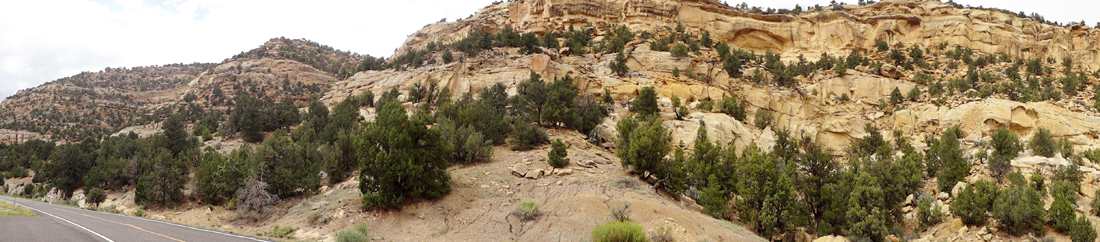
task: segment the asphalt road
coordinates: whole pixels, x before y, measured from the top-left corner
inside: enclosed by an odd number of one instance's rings
[[[153,220],[109,213],[74,208],[9,197],[0,197],[6,201],[16,201],[19,205],[35,210],[38,216],[30,217],[0,217],[0,241],[57,241],[74,242],[93,241],[102,242],[157,241],[175,241],[179,242],[188,241],[266,241],[258,239]]]

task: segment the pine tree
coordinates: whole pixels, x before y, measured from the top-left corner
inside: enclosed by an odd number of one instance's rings
[[[436,199],[451,192],[449,175],[446,171],[447,163],[444,157],[446,151],[437,131],[428,129],[426,124],[419,118],[409,119],[403,106],[395,102],[382,102],[380,107],[378,116],[374,122],[367,123],[358,134],[357,148],[361,151],[359,158],[362,165],[360,172],[360,189],[363,195],[363,209],[400,209],[405,200]]]
[[[568,154],[564,143],[560,139],[556,139],[552,144],[552,149],[548,153],[548,162],[552,167],[557,168],[562,168],[569,164],[569,159],[565,158]]]
[[[637,113],[642,116],[649,116],[657,114],[659,110],[657,103],[657,95],[654,87],[648,86],[649,87],[644,87],[640,90],[638,95],[635,99],[631,104],[630,111]]]

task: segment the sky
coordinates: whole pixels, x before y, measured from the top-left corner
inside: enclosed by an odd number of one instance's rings
[[[85,71],[95,72],[108,67],[128,67],[200,62],[220,62],[238,53],[252,49],[275,37],[304,38],[338,49],[388,58],[407,37],[427,24],[436,22],[445,17],[449,21],[470,16],[480,9],[491,4],[493,0],[220,0],[34,0],[30,1],[4,0],[0,2],[0,98],[5,98],[20,90]],[[961,4],[993,6],[1014,11],[1037,12],[1050,20],[1064,22],[1085,20],[1091,26],[1100,20],[1088,13],[1100,8],[1100,1],[1035,0],[958,0]],[[751,6],[791,8],[796,4],[806,7],[816,4],[828,5],[829,0],[752,0],[748,1],[729,1],[730,6],[745,2]],[[838,1],[855,4],[856,0]]]

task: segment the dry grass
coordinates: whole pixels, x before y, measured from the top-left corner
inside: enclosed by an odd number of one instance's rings
[[[8,201],[0,201],[0,217],[17,216],[35,216],[35,213],[29,209],[24,207],[18,206]]]

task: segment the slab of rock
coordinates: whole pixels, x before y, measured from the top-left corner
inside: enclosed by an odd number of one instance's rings
[[[527,165],[520,163],[521,164],[516,164],[512,166],[512,174],[518,177],[525,177],[528,170],[528,169]]]
[[[956,183],[952,189],[951,190],[951,197],[957,197],[959,192],[960,192],[968,185],[964,182],[960,181],[961,182]]]
[[[559,169],[556,171],[558,176],[564,176],[569,175],[573,173],[573,170],[571,169]]]
[[[843,236],[839,236],[829,235],[830,236],[825,236],[817,238],[818,239],[813,240],[813,242],[849,242],[849,240]]]
[[[578,159],[574,161],[575,164],[581,167],[590,168],[598,168],[598,166],[595,161],[589,160],[582,160]]]
[[[938,194],[937,199],[942,200],[947,200],[950,196],[949,194],[945,192],[942,192]]]
[[[540,169],[535,169],[531,170],[528,170],[525,174],[524,178],[533,179],[537,179],[543,175],[544,174],[544,170]]]

